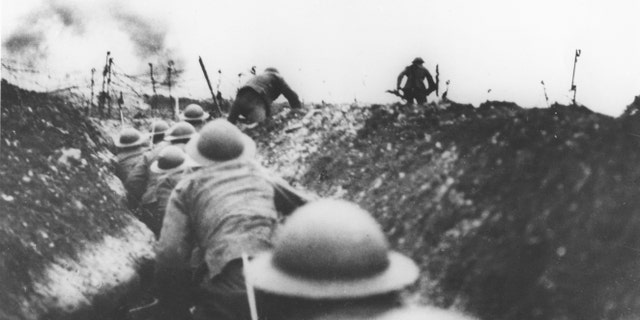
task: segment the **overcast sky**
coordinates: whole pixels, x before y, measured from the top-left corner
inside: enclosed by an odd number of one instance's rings
[[[486,100],[510,100],[526,107],[546,106],[541,79],[545,82],[550,102],[569,103],[572,95],[569,91],[575,50],[582,49],[576,72],[579,102],[596,111],[618,116],[640,91],[640,0],[589,1],[585,0],[549,0],[527,1],[501,0],[479,1],[442,0],[435,1],[346,1],[342,0],[212,1],[181,0],[172,1],[2,0],[2,58],[38,60],[52,70],[67,73],[79,72],[87,76],[91,66],[101,70],[105,52],[111,50],[118,67],[130,74],[140,74],[148,70],[147,62],[174,59],[183,72],[180,91],[184,94],[206,95],[207,89],[199,69],[198,56],[204,57],[215,88],[218,81],[217,69],[223,72],[221,89],[226,97],[233,94],[239,81],[237,73],[246,73],[253,64],[261,70],[269,66],[276,67],[306,102],[350,102],[356,99],[362,102],[391,102],[398,99],[383,91],[394,88],[397,74],[417,56],[424,58],[426,67],[435,75],[435,65],[439,64],[441,85],[450,80],[449,99],[477,105]],[[9,50],[7,40],[32,32],[28,38],[38,40],[38,54],[27,55],[18,50]],[[23,46],[26,42],[13,41],[12,45]]]

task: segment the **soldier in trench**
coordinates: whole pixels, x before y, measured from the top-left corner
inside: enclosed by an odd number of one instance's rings
[[[126,189],[129,206],[132,209],[138,208],[140,204],[150,203],[148,200],[154,198],[153,190],[149,186],[157,182],[150,178],[153,176],[150,171],[151,164],[156,160],[163,149],[168,146],[176,146],[183,150],[186,144],[190,139],[192,135],[196,133],[196,129],[190,124],[186,122],[178,122],[168,129],[164,137],[163,142],[159,143],[152,149],[144,153],[129,173],[124,184]]]
[[[217,119],[205,125],[190,141],[185,149],[188,156],[201,166],[196,173],[184,176],[173,190],[168,201],[159,241],[157,247],[156,270],[160,317],[168,319],[188,319],[191,315],[188,308],[195,303],[193,319],[250,319],[243,272],[242,255],[252,256],[271,247],[271,238],[278,221],[276,188],[261,166],[254,159],[256,151],[255,142],[226,120]]]
[[[389,250],[388,242],[380,226],[369,213],[352,203],[340,200],[319,200],[300,207],[286,220],[274,242],[274,250],[257,255],[246,267],[247,281],[256,288],[257,309],[260,319],[281,320],[342,319],[373,319],[387,312],[404,306],[401,297],[402,290],[416,281],[419,274],[418,266],[409,258],[397,252]]]
[[[136,129],[132,128],[124,128],[119,134],[117,139],[114,143],[117,149],[116,158],[117,163],[116,166],[116,175],[124,184],[129,174],[143,155],[148,149],[149,137]]]

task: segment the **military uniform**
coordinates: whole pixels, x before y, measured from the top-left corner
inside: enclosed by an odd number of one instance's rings
[[[147,149],[148,137],[137,130],[133,128],[125,128],[120,133],[114,144],[118,150],[116,156],[116,175],[124,184],[129,174]]]
[[[271,115],[271,103],[283,94],[293,109],[298,109],[302,107],[298,96],[289,86],[280,74],[274,68],[267,68],[264,73],[252,78],[240,88],[231,109],[228,119],[231,123],[236,123],[241,114],[251,123],[263,121]]]
[[[402,89],[404,98],[411,104],[415,98],[417,103],[422,104],[426,103],[427,97],[431,92],[435,91],[436,85],[429,71],[422,65],[425,62],[420,58],[416,58],[411,65],[407,66],[399,75],[397,79],[397,85],[398,89],[404,76],[407,78],[404,86]],[[425,78],[428,83],[428,89],[424,83]]]
[[[270,248],[272,234],[277,224],[278,218],[274,202],[274,189],[264,175],[262,167],[252,159],[255,152],[255,144],[234,126],[224,120],[215,120],[203,127],[200,134],[188,143],[186,149],[188,155],[203,166],[197,172],[185,176],[174,189],[169,199],[157,248],[156,272],[161,309],[167,317],[183,317],[192,301],[196,306],[194,317],[198,319],[250,319],[241,261],[242,254],[252,255]],[[198,287],[194,295],[193,286]]]

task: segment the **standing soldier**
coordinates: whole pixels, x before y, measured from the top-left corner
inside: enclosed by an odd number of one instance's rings
[[[422,58],[418,57],[413,60],[412,64],[408,66],[398,75],[397,82],[397,89],[400,90],[402,80],[405,76],[407,79],[403,88],[402,87],[403,96],[407,101],[407,103],[412,104],[414,99],[416,100],[418,104],[425,104],[427,100],[427,96],[432,92],[436,90],[436,85],[429,71],[423,66],[424,62]],[[428,83],[428,87],[425,86],[424,81],[426,79]]]
[[[204,126],[186,146],[186,154],[201,166],[196,173],[185,176],[174,189],[169,199],[157,248],[156,273],[160,311],[163,317],[169,319],[181,319],[189,316],[189,307],[195,302],[194,319],[231,319],[249,320],[250,316],[243,274],[242,254],[252,255],[270,248],[272,234],[277,224],[278,218],[274,202],[274,188],[264,175],[264,169],[254,160],[256,149],[255,143],[235,126],[223,119],[216,119]]]
[[[186,107],[182,113],[180,113],[179,118],[182,121],[188,122],[192,125],[198,130],[206,123],[210,116],[209,112],[205,112],[201,106],[197,104],[191,104]]]
[[[148,141],[148,136],[133,128],[124,128],[119,134],[118,139],[114,143],[117,149],[117,153],[116,157],[117,161],[116,171],[116,175],[124,184],[129,174],[147,149]]]
[[[324,315],[326,319],[371,319],[403,305],[399,293],[418,278],[418,267],[411,259],[397,252],[391,251],[380,226],[367,212],[354,204],[339,200],[320,200],[301,207],[288,218],[275,239],[273,251],[259,255],[249,262],[246,268],[247,282],[257,289],[257,309],[261,319],[280,320],[308,320]]]
[[[250,79],[247,83],[239,89],[235,100],[231,108],[228,118],[229,122],[236,123],[241,115],[250,123],[258,123],[263,121],[271,115],[271,105],[282,93],[288,101],[291,108],[300,110],[301,106],[298,95],[293,91],[275,68],[266,68],[263,73]]]

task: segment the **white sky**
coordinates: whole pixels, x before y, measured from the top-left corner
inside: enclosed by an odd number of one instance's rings
[[[238,82],[237,74],[255,65],[261,70],[269,66],[276,66],[306,102],[349,102],[356,98],[361,102],[384,103],[398,100],[384,91],[394,88],[397,74],[417,56],[423,57],[427,68],[435,75],[435,65],[439,63],[441,84],[450,79],[449,98],[459,102],[478,104],[488,99],[514,101],[525,107],[546,107],[541,81],[545,81],[550,100],[568,104],[572,95],[569,91],[575,49],[581,49],[576,75],[579,102],[600,113],[619,115],[640,91],[640,0],[589,1],[585,0],[545,0],[531,1],[499,0],[477,1],[445,0],[416,1],[342,0],[211,1],[181,0],[170,1],[148,0],[122,2],[118,4],[138,14],[155,18],[169,29],[168,44],[185,60],[184,91],[196,95],[207,95],[207,90],[197,60],[198,54],[204,58],[215,88],[218,68],[225,74],[222,90],[226,97],[232,95]],[[107,1],[59,0],[76,5],[82,14],[90,18],[86,33],[81,35],[52,26],[49,31],[49,68],[68,72],[87,72],[92,66],[101,71],[105,52],[110,49],[120,66],[132,75],[147,70],[147,62],[134,57],[131,43],[109,21]],[[19,27],[26,14],[42,5],[42,0],[2,0],[2,37],[3,41]]]

